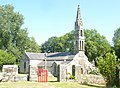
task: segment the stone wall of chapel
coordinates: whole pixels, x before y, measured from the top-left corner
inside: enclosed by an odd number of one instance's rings
[[[29,60],[27,56],[25,55],[24,54],[20,60],[20,73],[28,73],[29,69],[28,71],[29,67]]]

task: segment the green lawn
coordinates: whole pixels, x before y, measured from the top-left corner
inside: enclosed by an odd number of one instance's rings
[[[103,88],[101,86],[95,85],[89,85],[91,86],[86,85],[82,85],[76,82],[56,82],[56,78],[50,77],[49,80],[50,81],[45,83],[31,82],[26,81],[16,82],[1,82],[0,84],[0,88]]]
[[[99,86],[94,86],[80,85],[81,84],[77,83],[72,82],[74,83],[70,82],[49,82],[45,83],[31,82],[24,81],[20,82],[4,82],[0,83],[0,88],[103,88]]]
[[[50,85],[54,85],[55,87],[56,88],[102,88],[102,86],[91,85],[91,86],[86,85],[82,85],[78,83],[74,82],[63,82],[59,83],[58,81],[57,83],[53,82],[55,83],[50,83]]]

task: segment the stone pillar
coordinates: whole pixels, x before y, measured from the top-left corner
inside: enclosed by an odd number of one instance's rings
[[[80,65],[76,65],[75,68],[75,78],[78,80],[80,80],[81,76],[81,66]]]
[[[30,66],[30,79],[29,77],[30,81],[38,81],[38,67],[36,66]]]
[[[62,82],[66,81],[66,74],[67,66],[65,65],[60,64],[59,66],[58,64],[58,72],[57,81]]]

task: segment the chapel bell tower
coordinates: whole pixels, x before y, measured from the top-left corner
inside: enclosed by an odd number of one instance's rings
[[[77,13],[75,24],[75,28],[74,37],[75,38],[74,41],[75,39],[74,44],[75,53],[77,53],[81,51],[85,52],[83,51],[85,50],[84,46],[85,48],[84,43],[85,39],[84,38],[84,33],[82,20],[80,12],[80,8],[78,4]]]

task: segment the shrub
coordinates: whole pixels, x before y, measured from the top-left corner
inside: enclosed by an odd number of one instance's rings
[[[75,79],[75,76],[71,75],[69,79]]]
[[[93,69],[90,73],[89,71],[89,74],[98,75],[101,73],[96,69],[94,71]]]
[[[4,65],[8,65],[15,64],[16,60],[15,56],[5,51],[1,50],[0,51],[0,70],[2,70],[2,66]]]
[[[100,71],[100,72],[104,78],[107,83],[106,84],[107,87],[113,87],[115,85],[116,81],[116,68],[117,64],[118,64],[116,60],[117,58],[115,54],[116,53],[107,53],[104,57],[99,57],[98,60],[97,64],[98,62],[98,67]]]

